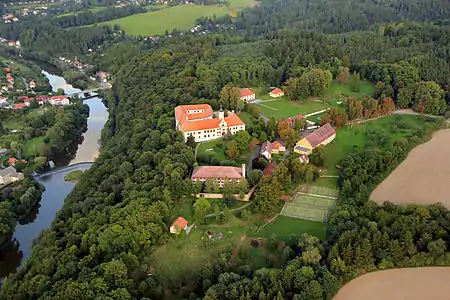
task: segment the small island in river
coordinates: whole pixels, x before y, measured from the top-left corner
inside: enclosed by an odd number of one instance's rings
[[[76,181],[80,179],[83,173],[83,171],[81,170],[75,170],[66,175],[64,178],[65,181]]]

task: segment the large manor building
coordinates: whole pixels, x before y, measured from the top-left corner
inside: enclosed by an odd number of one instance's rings
[[[228,112],[228,116],[225,117],[225,112],[221,110],[215,114],[211,106],[207,104],[199,104],[195,105],[187,105],[177,106],[175,109],[176,125],[176,129],[182,132],[186,142],[189,136],[193,136],[196,142],[201,142],[215,139],[223,136],[229,132],[232,135],[241,130],[245,130],[245,124],[233,111]]]

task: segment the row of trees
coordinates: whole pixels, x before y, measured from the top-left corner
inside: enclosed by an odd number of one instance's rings
[[[324,70],[316,68],[312,68],[311,70],[307,71],[299,77],[292,78],[287,80],[285,89],[286,97],[291,100],[300,100],[305,98],[309,96],[319,96],[323,95],[326,90],[331,87],[333,77],[332,73],[328,70]]]

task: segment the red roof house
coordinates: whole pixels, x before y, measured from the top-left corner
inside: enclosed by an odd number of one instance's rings
[[[7,67],[5,69],[6,72],[10,72],[11,70],[11,68]]]
[[[13,157],[12,157],[8,159],[8,163],[12,166],[14,166],[17,161],[17,159]]]
[[[21,109],[27,106],[26,105],[25,103],[16,103],[18,104],[14,104],[13,109],[14,110]]]
[[[253,91],[247,88],[245,88],[240,90],[240,99],[244,101],[249,102],[253,100],[255,100],[256,95],[255,94]]]
[[[276,98],[284,96],[284,91],[279,88],[274,88],[276,89],[272,90],[269,94],[271,97]]]
[[[170,232],[175,234],[179,234],[181,231],[182,230],[186,230],[188,223],[188,221],[182,217],[178,217],[171,225],[170,228]]]
[[[330,124],[329,122],[318,129],[309,134],[305,137],[312,147],[316,147],[317,145],[321,144],[332,137],[336,135],[336,131],[335,130]]]

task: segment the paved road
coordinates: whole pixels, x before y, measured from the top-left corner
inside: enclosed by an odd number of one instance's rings
[[[440,117],[438,116],[431,115],[419,113],[414,111],[411,109],[400,109],[395,111],[394,110],[393,114],[402,115],[420,115],[428,117],[435,118]]]

